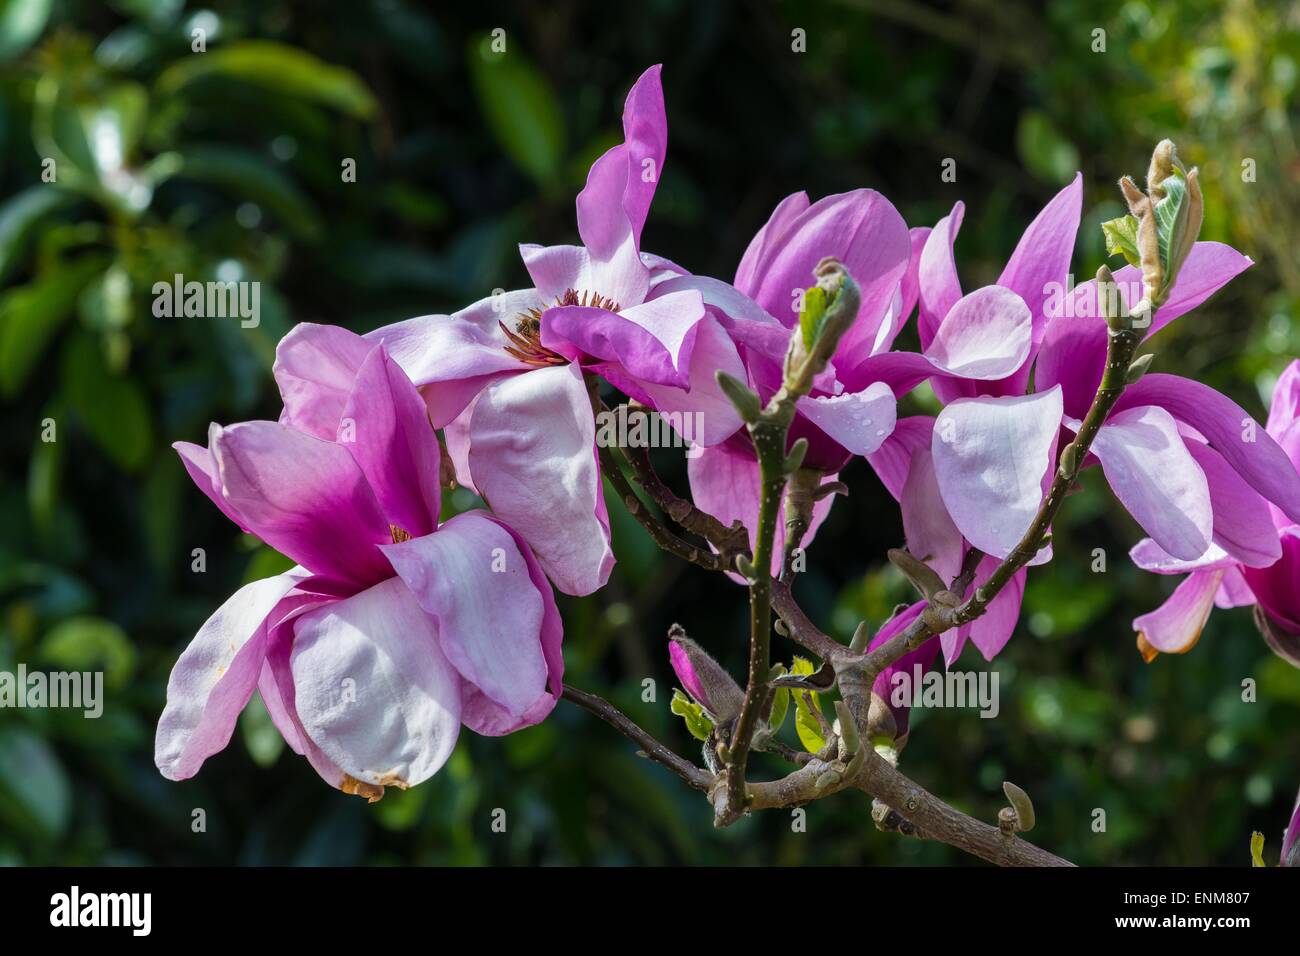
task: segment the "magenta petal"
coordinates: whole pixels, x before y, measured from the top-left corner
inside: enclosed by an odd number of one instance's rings
[[[1166,374],[1149,373],[1127,388],[1116,404],[1115,412],[1143,405],[1160,405],[1179,420],[1195,428],[1243,479],[1262,496],[1276,505],[1294,522],[1300,522],[1300,476],[1286,454],[1263,429],[1259,427],[1241,407],[1212,388],[1188,379]]]
[[[685,389],[689,384],[688,367],[698,324],[705,314],[703,304],[697,291],[685,291],[667,295],[621,313],[583,306],[568,306],[549,309],[542,315],[542,344],[567,355],[566,345],[572,345],[586,355],[617,364],[632,378]]]
[[[936,366],[957,377],[984,380],[1000,379],[1013,373],[1024,363],[1030,352],[1033,331],[1030,310],[1017,293],[998,286],[985,286],[959,299],[945,316],[924,353]]]
[[[1236,568],[1238,562],[1217,544],[1213,543],[1199,556],[1191,560],[1184,560],[1173,557],[1151,538],[1144,538],[1130,549],[1129,556],[1137,566],[1146,571],[1159,574],[1174,575],[1184,574],[1194,571]]]
[[[1182,581],[1168,600],[1157,609],[1134,619],[1132,626],[1138,633],[1139,648],[1147,644],[1156,651],[1166,653],[1185,653],[1197,642],[1214,606],[1214,598],[1224,572],[1219,570],[1193,572]]]
[[[214,436],[213,447],[225,501],[238,513],[251,533],[314,573],[359,585],[372,583],[392,574],[376,545],[392,540],[386,519],[360,468],[345,448],[272,422],[245,422],[223,428]]]
[[[915,448],[907,478],[901,492],[900,505],[907,547],[911,554],[930,565],[944,581],[951,581],[959,573],[965,549],[963,536],[951,519],[941,497],[929,447],[925,445]]]
[[[579,230],[585,245],[598,256],[603,256],[622,240],[624,228],[638,244],[664,163],[667,143],[667,125],[660,77],[662,66],[656,65],[646,70],[629,91],[623,113],[624,143],[611,149],[593,165],[587,184],[577,201]]]
[[[793,326],[797,318],[795,291],[814,285],[813,269],[825,256],[837,256],[860,287],[861,303],[857,320],[875,327],[889,306],[908,265],[911,246],[906,224],[891,203],[875,190],[861,189],[846,193],[829,196],[811,205],[791,222],[757,279],[755,290],[741,288],[784,325]]]
[[[501,326],[515,332],[521,319],[527,317],[530,310],[545,308],[545,303],[535,290],[517,290],[487,297],[450,316],[434,315],[415,318],[377,329],[364,337],[372,345],[382,343],[390,356],[423,394],[434,428],[440,428],[459,415],[479,391],[496,378],[530,368],[505,350],[511,343]]]
[[[493,384],[478,397],[471,420],[469,460],[477,488],[494,513],[525,539],[557,588],[566,593],[585,596],[605,584],[614,563],[596,456],[594,419],[582,373],[575,365],[540,369]]]
[[[300,322],[277,345],[273,371],[284,405],[279,421],[298,430],[317,437],[332,440],[357,371],[371,347],[363,337],[340,327]]]
[[[942,497],[956,525],[974,546],[995,557],[1005,557],[1030,528],[1043,496],[1042,482],[1054,463],[1054,451],[1061,418],[1060,390],[1013,398],[977,398],[957,400],[945,408],[935,421],[931,448]],[[1042,551],[1034,563],[1043,560]]]
[[[391,578],[348,598],[309,611],[296,620],[290,662],[295,694],[295,708],[306,734],[334,764],[359,781],[375,786],[414,787],[437,772],[453,750],[460,730],[461,679],[440,650],[434,624],[399,578]]]
[[[1241,563],[1253,567],[1268,567],[1282,554],[1279,539],[1267,503],[1237,475],[1220,454],[1207,445],[1193,439],[1184,438],[1187,449],[1206,477],[1213,514],[1213,541]]]
[[[1027,579],[1027,570],[1023,568],[1016,572],[988,606],[984,614],[963,628],[963,639],[969,639],[987,661],[991,661],[1005,646],[1013,634],[1019,620],[1022,601]],[[975,585],[979,586],[989,577],[999,562],[986,556],[977,570]]]
[[[172,446],[179,455],[188,474],[201,491],[232,521],[246,533],[251,533],[238,514],[225,499],[221,492],[217,465],[210,449],[216,434],[220,433],[221,427],[212,422],[209,427],[209,447],[200,446],[190,442],[176,442]]]
[[[934,419],[928,416],[913,416],[898,420],[892,433],[876,451],[867,456],[869,463],[889,492],[896,500],[900,500],[903,488],[910,471],[911,459],[917,448],[930,448]]]
[[[1046,305],[1054,288],[1063,287],[1067,280],[1081,216],[1082,176],[1077,173],[1071,183],[1057,193],[1026,229],[996,284],[1016,292],[1028,306],[1032,317],[1035,343],[1040,342],[1047,324]]]
[[[1036,359],[1034,374],[1036,389],[1045,390],[1059,385],[1062,389],[1064,413],[1072,418],[1083,419],[1100,384],[1105,365],[1108,337],[1106,323],[1095,310],[1097,284],[1093,281],[1077,288],[1068,301],[1073,304],[1061,306],[1062,314],[1051,317]]]
[[[481,512],[471,511],[452,518],[432,534],[384,547],[384,552],[421,607],[436,620],[439,646],[462,677],[515,717],[525,714],[547,690],[547,666],[541,645],[545,611],[542,595],[530,579],[527,564],[511,533]]]
[[[422,398],[398,365],[388,356],[383,345],[377,345],[362,364],[339,426],[338,441],[349,451],[366,478],[388,523],[415,538],[430,533],[436,525],[440,510],[439,460],[442,454]]]
[[[1284,530],[1281,535],[1282,557],[1274,564],[1267,568],[1242,567],[1241,572],[1261,607],[1275,619],[1294,631],[1300,632],[1300,527],[1293,526]]]
[[[1300,866],[1300,859],[1295,850],[1300,841],[1300,795],[1298,795],[1291,819],[1284,833],[1280,857],[1280,865],[1290,867]]]
[[[717,518],[726,526],[739,519],[747,530],[752,545],[757,521],[759,497],[759,469],[751,449],[730,442],[704,449],[697,457],[688,458],[688,475],[693,500],[698,507]],[[812,520],[801,545],[807,550],[830,510],[835,496],[829,495],[814,504]],[[772,574],[779,572],[784,543],[784,521],[778,521],[775,529]],[[835,481],[836,475],[826,475],[826,481]],[[733,579],[739,580],[739,575],[732,575]]]
[[[639,386],[646,394],[647,404],[663,414],[685,441],[703,446],[718,444],[733,434],[743,425],[738,413],[717,383],[715,372],[722,370],[743,382],[747,374],[735,345],[717,320],[711,315],[706,315],[699,325],[688,371],[689,389],[683,389],[641,381]]]
[[[953,246],[964,216],[964,203],[957,202],[949,215],[941,219],[932,230],[923,247],[918,267],[919,301],[918,326],[922,348],[928,348],[942,321],[962,295],[953,253]]]
[[[940,650],[940,637],[935,637],[926,641],[918,648],[908,653],[880,673],[873,684],[872,693],[886,701],[895,720],[897,741],[908,734],[911,694],[917,687],[917,678],[932,668]],[[883,624],[870,643],[869,649],[874,649],[900,633],[917,618],[926,605],[922,600],[912,605]],[[896,702],[895,691],[901,693],[904,689],[908,691],[903,702]]]
[[[232,595],[205,623],[176,662],[168,681],[167,702],[158,724],[155,745],[155,763],[164,776],[174,781],[192,778],[206,759],[224,748],[231,738],[239,715],[256,687],[266,654],[266,620],[302,574],[288,573],[247,584]]]
[[[1173,557],[1189,561],[1203,554],[1210,545],[1214,526],[1207,477],[1188,450],[1171,415],[1159,406],[1139,406],[1111,415],[1098,432],[1091,446],[1116,496],[1148,534]],[[1067,426],[1077,431],[1079,423],[1068,419]]]
[[[1266,430],[1279,444],[1283,444],[1283,436],[1289,434],[1296,422],[1300,420],[1300,359],[1292,361],[1278,378],[1273,390],[1266,426]]]
[[[1156,311],[1146,336],[1152,335],[1173,321],[1201,304],[1228,282],[1253,264],[1251,259],[1223,243],[1205,241],[1194,244],[1180,270],[1174,286],[1164,304]],[[1140,272],[1135,266],[1126,266],[1114,273],[1123,294],[1130,288],[1141,288]],[[1126,300],[1132,305],[1131,297],[1126,295]]]
[[[712,708],[708,695],[684,647],[676,641],[669,641],[669,654],[671,666],[683,687],[694,700],[707,708]]]
[[[866,455],[875,452],[895,428],[897,399],[887,383],[878,382],[859,392],[848,392],[832,396],[805,396],[797,401],[798,413],[812,423],[847,451],[856,455]]]

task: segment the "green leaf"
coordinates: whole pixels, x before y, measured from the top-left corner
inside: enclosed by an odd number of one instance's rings
[[[22,389],[34,365],[58,329],[71,313],[81,291],[88,281],[105,267],[105,260],[96,256],[84,258],[72,264],[51,269],[27,285],[12,289],[0,296],[0,392],[7,396],[13,395]]]
[[[0,819],[9,822],[4,829],[23,832],[35,826],[52,838],[62,835],[69,820],[71,806],[70,789],[67,776],[57,756],[47,743],[29,729],[18,725],[0,726]]]
[[[125,686],[134,671],[136,655],[134,647],[128,636],[116,623],[103,618],[91,616],[78,616],[62,621],[49,632],[40,644],[39,655],[41,659],[62,669],[80,671],[103,669],[107,685],[115,688]]]
[[[8,62],[23,52],[37,40],[46,26],[52,7],[52,0],[0,0],[0,63]]]
[[[813,286],[805,291],[802,307],[799,317],[799,324],[805,349],[811,351],[825,322],[829,302],[826,291],[820,286]]]
[[[107,455],[123,470],[136,471],[147,461],[154,439],[149,403],[141,387],[135,380],[114,374],[109,370],[97,341],[92,336],[81,334],[70,342],[65,353],[63,368],[63,388],[70,405],[90,435]]]
[[[266,768],[274,764],[284,747],[284,739],[274,725],[260,693],[252,696],[240,715],[239,722],[242,739],[253,761],[260,767]]]
[[[1168,270],[1170,263],[1170,248],[1176,248],[1181,238],[1180,233],[1186,228],[1186,217],[1179,217],[1186,195],[1186,182],[1176,171],[1159,185],[1165,190],[1165,198],[1156,203],[1154,207],[1157,225],[1159,251],[1162,265]]]
[[[174,176],[209,183],[228,190],[233,197],[262,206],[278,218],[289,231],[302,238],[317,239],[321,232],[320,217],[311,202],[282,171],[255,153],[222,145],[186,148],[179,153],[179,164]]]
[[[1131,214],[1104,222],[1101,226],[1106,244],[1107,255],[1122,255],[1130,265],[1140,266],[1140,255],[1137,238],[1138,220]]]
[[[816,715],[822,713],[818,693],[810,691],[795,691],[793,695],[796,707],[795,727],[801,743],[808,752],[817,753],[827,745],[822,730],[821,723]],[[816,669],[812,662],[804,658],[796,656],[792,660],[791,675],[806,676],[815,673]]]
[[[49,215],[73,204],[76,196],[51,185],[42,185],[28,188],[12,197],[0,205],[0,281],[4,280],[12,271],[24,253],[31,237],[42,220]]]
[[[540,71],[522,54],[512,48],[505,52],[492,52],[490,37],[482,36],[471,41],[468,57],[472,79],[489,126],[504,149],[518,167],[543,186],[555,186],[560,178],[565,147],[565,134],[561,110],[552,89]]]
[[[697,740],[705,741],[714,726],[712,722],[704,712],[702,707],[690,699],[683,691],[675,688],[673,698],[670,704],[671,712],[683,718],[689,731]]]
[[[198,55],[188,56],[166,69],[157,80],[157,90],[166,97],[203,78],[226,78],[257,85],[271,92],[296,96],[334,108],[360,119],[369,119],[377,110],[376,100],[364,82],[351,70],[330,64],[302,50],[270,40],[244,40]]]

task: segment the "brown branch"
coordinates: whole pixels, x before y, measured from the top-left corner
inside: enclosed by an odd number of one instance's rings
[[[565,684],[563,688],[563,698],[598,716],[640,746],[643,755],[671,770],[694,788],[707,792],[716,778],[704,770],[674,753],[607,701],[600,697]]]

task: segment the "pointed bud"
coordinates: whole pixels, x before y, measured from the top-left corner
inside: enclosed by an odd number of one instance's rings
[[[1126,384],[1132,385],[1138,381],[1148,370],[1154,358],[1154,353],[1147,353],[1134,360],[1130,365],[1126,374]]]
[[[736,409],[743,421],[748,424],[757,422],[761,414],[762,408],[759,396],[738,379],[719,369],[715,374],[715,378],[720,388]]]
[[[860,293],[857,285],[837,258],[828,257],[821,260],[813,271],[819,282],[806,290],[797,328],[793,330],[785,362],[785,386],[797,395],[808,394],[813,378],[824,370],[842,337],[856,319],[860,304]]]
[[[794,442],[786,456],[784,466],[786,473],[792,475],[800,470],[809,445],[807,438],[801,437]]]
[[[842,700],[836,700],[834,706],[837,716],[837,732],[844,746],[844,755],[854,754],[859,748],[859,736],[857,727],[847,704]]]
[[[1033,804],[1028,795],[1023,789],[1008,781],[1004,781],[1003,786],[1004,793],[1016,814],[1016,828],[1022,832],[1028,832],[1034,827],[1036,820]]]
[[[670,662],[683,687],[717,724],[725,726],[739,716],[744,700],[744,692],[719,663],[697,644],[686,636],[680,628],[675,627],[671,632],[669,647]]]
[[[932,600],[938,593],[946,591],[946,584],[935,571],[904,549],[890,549],[887,553],[889,561],[898,568],[927,600]]]
[[[870,626],[866,620],[862,620],[855,630],[854,634],[850,643],[850,649],[859,654],[863,653],[866,649],[869,643],[871,636]]]

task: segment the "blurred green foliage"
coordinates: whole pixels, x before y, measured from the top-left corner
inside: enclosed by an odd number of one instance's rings
[[[277,414],[270,364],[277,339],[297,321],[333,322],[359,330],[413,315],[447,311],[524,280],[515,243],[573,241],[572,199],[592,159],[615,140],[622,93],[647,64],[664,61],[671,150],[645,244],[698,272],[729,278],[748,239],[783,195],[873,186],[891,197],[912,225],[931,224],[961,198],[969,207],[957,254],[967,289],[993,278],[1038,207],[1080,167],[1088,185],[1076,274],[1086,278],[1104,257],[1100,223],[1121,213],[1114,179],[1144,172],[1151,144],[1168,135],[1203,173],[1207,237],[1233,243],[1259,264],[1215,299],[1155,338],[1156,368],[1194,376],[1230,393],[1259,416],[1275,375],[1298,352],[1300,161],[1294,134],[1300,17],[1294,4],[1244,0],[1107,0],[767,3],[544,4],[438,9],[406,0],[186,4],[185,0],[0,0],[0,667],[102,668],[109,701],[98,721],[60,710],[0,710],[0,863],[776,863],[968,863],[948,847],[875,832],[865,800],[845,795],[809,806],[806,833],[770,812],[714,832],[704,801],[589,715],[563,703],[545,724],[501,740],[465,736],[448,766],[430,783],[372,806],[328,789],[283,746],[255,698],[229,748],[189,783],[169,784],[152,767],[152,734],[172,662],[198,626],[239,582],[279,571],[281,558],[240,535],[189,483],[167,443],[202,439],[208,423]],[[1300,775],[1300,675],[1268,654],[1244,610],[1216,613],[1194,652],[1142,665],[1128,622],[1161,601],[1174,582],[1138,573],[1124,557],[1137,529],[1091,475],[1055,529],[1057,560],[1032,575],[1020,630],[999,660],[1002,714],[982,721],[971,711],[915,712],[904,768],[960,808],[993,820],[1005,778],[1023,785],[1038,805],[1037,841],[1081,863],[1248,864],[1250,830],[1263,830],[1273,859]],[[587,600],[565,600],[567,679],[607,697],[684,754],[699,746],[674,715],[664,633],[676,620],[739,675],[744,657],[744,592],[664,557],[610,496],[619,564],[608,588]],[[862,616],[877,626],[909,593],[881,556],[903,537],[895,506],[864,464],[856,464],[798,587],[809,612],[846,640]],[[176,275],[261,282],[261,324],[153,316],[151,287]],[[684,489],[684,463],[667,455],[662,472]],[[1258,702],[1242,703],[1241,680],[1258,681]],[[957,182],[940,181],[943,159],[957,160]],[[491,831],[493,809],[507,810],[507,833]],[[775,758],[759,757],[756,773],[784,772]],[[1097,547],[1108,555],[1104,575],[1089,570]],[[792,52],[792,30],[805,30],[807,53]],[[192,832],[194,809],[206,811],[207,832]],[[969,649],[960,667],[988,667]],[[509,55],[484,55],[501,38]]]

